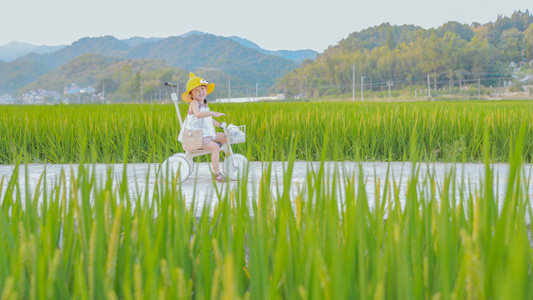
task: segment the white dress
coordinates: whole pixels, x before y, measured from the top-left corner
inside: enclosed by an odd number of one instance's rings
[[[212,116],[207,117],[203,118],[199,118],[195,117],[193,112],[189,111],[188,110],[188,114],[185,120],[178,136],[178,141],[182,142],[182,135],[185,128],[190,129],[202,129],[202,137],[208,137],[214,140],[216,137],[216,133],[215,128],[213,124]],[[199,108],[200,112],[210,111],[208,106],[200,103]]]

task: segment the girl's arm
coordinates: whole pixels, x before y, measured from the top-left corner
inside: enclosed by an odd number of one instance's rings
[[[190,105],[191,105],[193,112],[196,118],[205,118],[211,116],[217,117],[224,116],[226,115],[223,113],[216,112],[212,111],[206,111],[204,112],[200,111],[199,106],[199,104],[197,100],[193,100]]]
[[[213,123],[214,126],[218,126],[218,127],[222,128],[222,126],[224,123],[228,124],[225,122],[219,122],[214,119],[212,119]]]

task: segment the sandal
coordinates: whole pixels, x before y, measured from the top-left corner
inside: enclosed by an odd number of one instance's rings
[[[218,182],[223,182],[227,181],[226,177],[220,172],[219,173],[215,175],[215,180]]]

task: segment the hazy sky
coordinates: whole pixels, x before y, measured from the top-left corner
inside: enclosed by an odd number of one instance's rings
[[[468,24],[475,22],[484,23],[496,20],[498,13],[508,17],[516,10],[533,12],[533,0],[450,0],[446,1],[418,0],[370,0],[366,1],[332,0],[206,0],[194,1],[172,0],[99,0],[86,1],[74,0],[2,0],[0,7],[0,46],[13,41],[26,42],[36,45],[54,45],[69,44],[83,37],[110,35],[122,39],[134,36],[157,37],[177,36],[192,30],[198,30],[222,36],[234,35],[248,39],[267,50],[290,49],[313,49],[320,52],[356,31],[388,22],[394,25],[413,24],[426,28],[437,27],[448,21],[456,21]]]

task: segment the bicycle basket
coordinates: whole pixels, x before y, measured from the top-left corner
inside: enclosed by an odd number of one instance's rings
[[[239,126],[233,126],[229,128],[226,129],[227,134],[227,138],[229,142],[229,143],[234,144],[244,143],[246,139],[246,125],[243,125]]]

